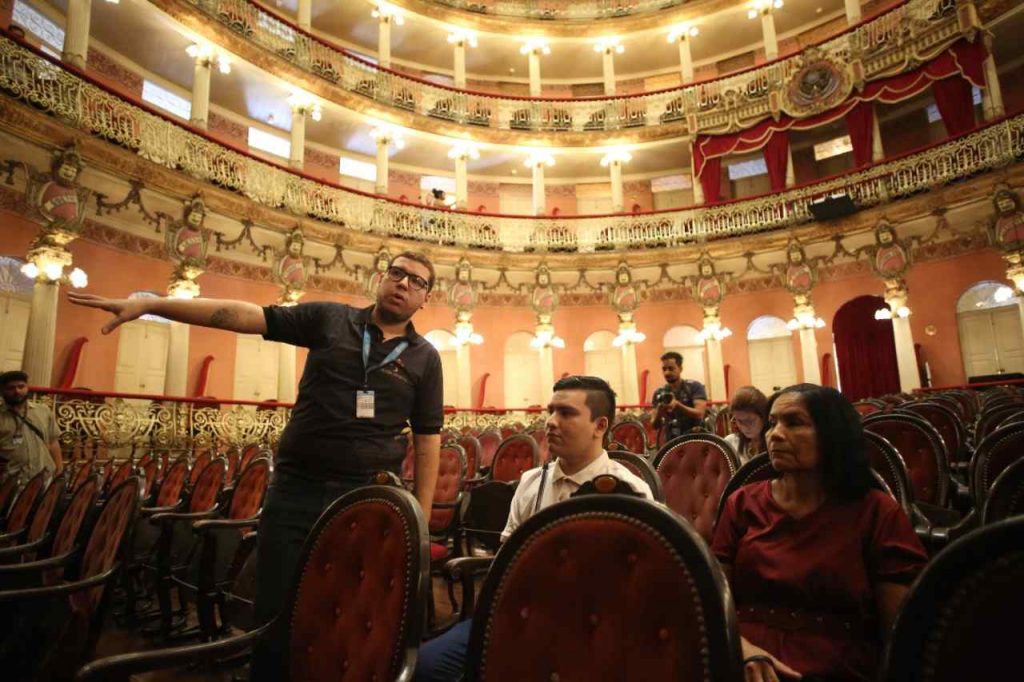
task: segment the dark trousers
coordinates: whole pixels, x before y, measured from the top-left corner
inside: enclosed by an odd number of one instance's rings
[[[425,642],[420,647],[413,682],[457,682],[463,679],[472,622],[471,618],[458,623],[435,639]]]
[[[308,534],[321,514],[331,503],[344,494],[367,484],[370,474],[354,476],[344,479],[320,480],[278,471],[269,487],[261,516],[258,534],[255,610],[256,624],[261,625],[273,619],[283,608],[292,589],[301,550]],[[254,646],[250,676],[251,682],[277,682],[288,679],[285,663],[288,643],[286,637],[285,617],[278,619],[273,631]]]

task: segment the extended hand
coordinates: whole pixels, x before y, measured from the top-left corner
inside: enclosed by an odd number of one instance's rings
[[[783,680],[798,680],[802,678],[802,674],[794,670],[761,648],[750,643],[745,639],[741,639],[741,645],[744,662],[744,682],[779,682]]]
[[[68,292],[68,300],[74,304],[103,310],[113,314],[115,318],[103,326],[101,330],[102,334],[108,334],[122,324],[135,320],[147,312],[145,301],[141,299],[110,299],[88,294],[73,292]]]

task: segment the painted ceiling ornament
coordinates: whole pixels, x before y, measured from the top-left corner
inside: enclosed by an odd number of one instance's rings
[[[621,261],[616,270],[614,284],[610,285],[609,301],[618,316],[621,323],[633,322],[633,314],[640,304],[640,293],[639,286],[633,282],[632,275],[628,265],[625,261]]]
[[[787,114],[797,118],[802,118],[818,114],[833,108],[847,99],[851,94],[853,87],[853,78],[849,68],[846,64],[836,62],[820,48],[812,47],[803,51],[799,57],[799,67],[782,89],[781,109]]]
[[[374,258],[374,266],[372,270],[368,271],[365,287],[365,294],[372,300],[376,300],[377,290],[386,275],[387,270],[391,260],[391,256],[388,250],[383,246],[376,254]]]
[[[469,322],[478,298],[477,290],[472,280],[472,266],[468,259],[463,256],[456,265],[456,277],[448,289],[448,303],[456,312],[456,321],[461,322]]]
[[[885,281],[901,281],[908,271],[911,261],[909,252],[904,244],[896,235],[893,227],[888,221],[883,219],[875,228],[875,243],[871,255],[871,266],[875,273]]]
[[[49,173],[29,172],[28,202],[36,217],[44,223],[35,245],[56,248],[64,246],[80,235],[88,199],[93,192],[80,186],[78,181],[85,164],[76,148],[72,146],[55,151]]]
[[[994,245],[999,247],[1005,252],[1017,252],[1024,251],[1024,213],[1021,209],[1021,202],[1018,194],[1008,186],[1002,185],[993,196],[993,203],[995,210],[995,215],[992,223],[991,238]]]
[[[817,280],[816,268],[808,260],[803,247],[798,241],[792,240],[787,248],[787,262],[784,273],[783,282],[786,289],[792,294],[796,305],[810,305],[810,294]]]
[[[275,263],[274,270],[275,277],[284,289],[281,300],[286,304],[296,303],[305,293],[305,288],[308,278],[308,266],[303,252],[304,248],[304,238],[301,229],[298,225],[287,236],[285,242],[285,249]]]
[[[535,272],[535,282],[530,293],[530,304],[537,316],[538,324],[550,324],[554,312],[557,308],[559,301],[559,296],[551,280],[550,270],[547,265],[542,263],[537,268]]]
[[[193,281],[206,269],[209,240],[209,232],[203,228],[207,209],[199,194],[184,203],[182,220],[171,223],[166,232],[166,245],[168,256],[176,265],[175,278],[189,281]]]
[[[705,317],[718,317],[718,307],[724,295],[724,288],[721,277],[716,273],[714,263],[708,254],[704,253],[698,261],[698,273],[693,285],[693,296],[704,309]]]

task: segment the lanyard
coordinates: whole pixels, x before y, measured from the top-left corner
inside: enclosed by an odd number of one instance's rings
[[[402,353],[409,347],[409,341],[403,341],[396,346],[385,358],[382,362],[372,366],[368,366],[370,352],[371,336],[368,326],[364,326],[363,332],[362,355],[362,359],[364,370],[364,387],[368,386],[368,378],[371,373],[397,360]]]

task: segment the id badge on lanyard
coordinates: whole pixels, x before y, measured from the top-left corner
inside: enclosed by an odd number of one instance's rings
[[[356,391],[356,419],[375,419],[375,392],[369,389],[368,379],[370,374],[397,360],[400,355],[409,347],[409,341],[402,341],[386,356],[382,362],[372,366],[368,366],[370,353],[371,337],[368,327],[364,326],[363,332],[362,357],[364,372],[364,389]]]

